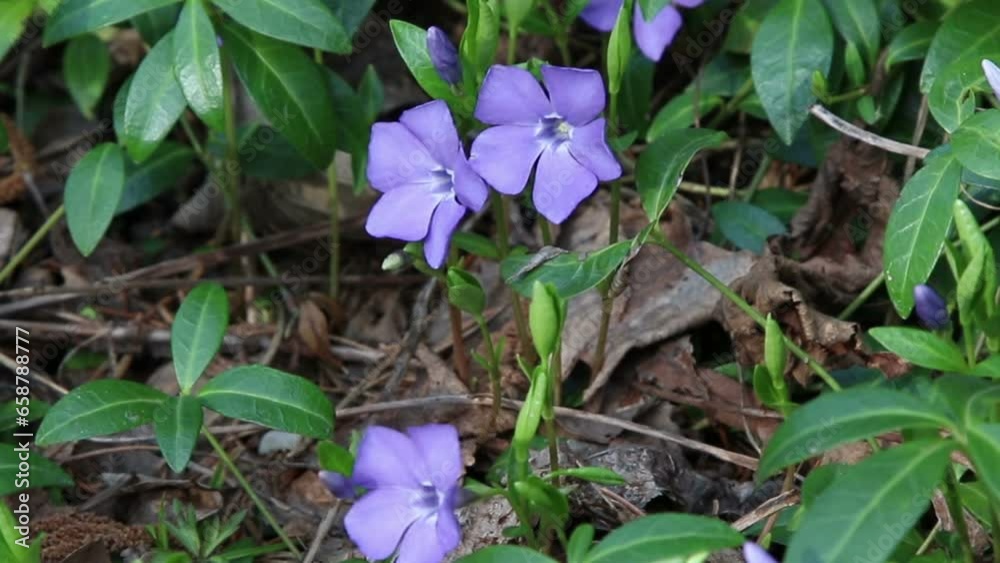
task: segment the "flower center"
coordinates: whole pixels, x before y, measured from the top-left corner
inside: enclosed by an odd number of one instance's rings
[[[430,180],[431,190],[434,193],[443,193],[453,191],[454,187],[455,175],[453,171],[442,166],[431,171],[431,182]]]
[[[432,483],[421,483],[421,489],[419,495],[418,506],[429,511],[436,511],[441,505],[443,500],[441,495]]]
[[[540,120],[538,127],[536,129],[536,137],[544,143],[559,145],[571,139],[573,134],[573,126],[566,121],[563,117],[557,114],[550,114]]]

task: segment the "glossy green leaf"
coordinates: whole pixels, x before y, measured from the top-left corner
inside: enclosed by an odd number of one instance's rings
[[[636,169],[636,183],[647,217],[652,221],[658,221],[674,196],[685,169],[697,153],[704,149],[721,145],[728,138],[725,133],[707,129],[680,129],[663,132],[659,138],[645,149],[639,158]]]
[[[1000,179],[1000,110],[993,109],[981,112],[970,118],[953,134],[952,145],[957,158],[966,168],[975,173],[990,179]]]
[[[20,447],[19,438],[15,437],[14,444],[0,443],[0,496],[7,496],[24,490],[28,487],[18,486],[24,483],[30,484],[30,488],[73,487],[76,482],[59,465],[42,456],[40,452],[31,447],[30,441],[26,442],[29,446],[27,450],[28,462],[28,477],[24,477],[24,473],[18,468],[22,460],[20,456],[26,453]],[[20,472],[22,477],[17,477]]]
[[[333,429],[333,409],[329,400],[315,384],[303,378],[263,366],[252,365],[230,369],[210,380],[198,394],[205,406],[228,417],[257,423],[267,427],[317,438],[329,437]]]
[[[522,295],[528,297],[532,295],[534,281],[554,284],[560,297],[567,299],[593,288],[611,276],[625,260],[631,249],[631,241],[623,241],[583,256],[573,253],[564,253],[546,261],[539,262],[539,255],[513,254],[501,263],[501,273],[508,284]]]
[[[972,375],[994,379],[1000,379],[1000,355],[992,355],[976,365],[968,372]]]
[[[44,35],[44,46],[49,46],[78,35],[99,29],[106,26],[123,21],[148,11],[179,2],[179,0],[63,0],[49,18]]]
[[[800,128],[809,116],[808,108],[817,101],[811,85],[811,77],[817,70],[825,77],[829,71],[833,57],[834,35],[827,15],[819,0],[781,0],[765,19],[754,41],[751,56],[751,65],[755,88],[775,130],[786,144],[791,144]]]
[[[186,145],[165,141],[158,148],[146,161],[139,165],[127,160],[125,166],[125,183],[122,195],[115,213],[117,215],[130,211],[150,201],[169,190],[178,186],[180,181],[190,172],[196,153]]]
[[[646,139],[649,144],[654,141],[665,133],[674,130],[690,127],[695,123],[695,94],[694,90],[689,89],[670,100],[654,117],[646,133]],[[698,100],[697,113],[703,116],[709,113],[722,104],[722,97],[713,95],[707,96],[702,95]]]
[[[934,37],[924,63],[920,84],[921,93],[930,93],[934,82],[940,73],[948,66],[957,61],[979,59],[985,54],[1000,52],[1000,4],[992,0],[974,0],[959,6],[949,14]]]
[[[994,499],[1000,500],[1000,471],[996,470],[1000,467],[1000,424],[973,423],[967,428],[968,452],[977,470],[976,473],[978,478],[990,492]]]
[[[903,318],[909,317],[914,305],[913,290],[917,285],[925,283],[934,269],[952,223],[952,204],[958,196],[960,188],[961,167],[951,151],[938,154],[929,159],[924,167],[917,172],[905,186],[891,213],[887,228],[883,256],[887,290],[896,309]]]
[[[718,519],[682,514],[659,514],[640,518],[624,525],[608,534],[584,559],[585,563],[657,563],[676,560],[681,561],[698,554],[707,554],[721,549],[737,547],[745,541],[743,537],[726,523]]]
[[[184,395],[176,397],[169,397],[158,408],[154,414],[153,426],[157,443],[166,462],[174,472],[180,473],[185,469],[195,448],[202,425],[203,417],[202,406],[198,398]]]
[[[778,0],[748,0],[740,6],[739,10],[733,18],[725,38],[724,49],[729,52],[747,55],[751,52],[753,40],[759,29],[763,20]]]
[[[395,44],[400,55],[416,81],[430,97],[447,101],[452,108],[462,114],[467,116],[472,114],[473,104],[467,101],[459,104],[459,99],[448,84],[440,77],[434,67],[427,49],[427,30],[401,20],[391,20],[390,26]]]
[[[223,88],[223,80],[219,49],[214,28],[201,0],[187,0],[178,20],[173,41],[175,69],[177,79],[188,103],[196,114],[209,126],[220,131],[224,129]]]
[[[182,6],[178,4],[171,4],[144,13],[131,18],[132,25],[136,28],[146,43],[150,45],[154,45],[175,27]]]
[[[455,563],[556,563],[555,560],[540,553],[536,550],[525,547],[506,545],[494,545],[458,559]]]
[[[891,70],[894,66],[905,62],[923,59],[927,53],[940,24],[936,21],[928,20],[911,24],[904,28],[892,39],[887,48],[887,53],[885,63],[886,71]]]
[[[911,363],[930,369],[945,371],[964,371],[968,368],[961,350],[951,340],[947,340],[929,331],[910,327],[877,327],[870,330],[870,335],[887,349],[895,354]]]
[[[174,60],[173,39],[174,33],[170,33],[161,39],[144,58],[134,76],[129,87],[122,122],[123,131],[121,141],[125,146],[129,154],[136,163],[141,163],[151,155],[170,131],[186,107],[186,99],[174,72]]]
[[[807,561],[814,559],[833,562],[862,560],[872,563],[881,563],[889,560],[894,548],[925,511],[935,488],[943,478],[954,444],[948,440],[913,442],[878,453],[849,469],[822,493],[805,515],[798,529],[792,538],[785,556],[786,561]]]
[[[317,458],[319,465],[323,470],[336,472],[348,476],[352,474],[355,460],[355,456],[348,449],[341,446],[335,442],[325,440],[318,442],[316,450]]]
[[[879,54],[882,30],[876,0],[823,0],[836,29],[847,42],[856,45],[868,66],[874,65]]]
[[[931,113],[945,131],[952,133],[976,113],[976,101],[975,91],[990,90],[979,59],[972,60],[962,59],[944,68],[935,81],[928,97],[928,105]]]
[[[724,236],[738,248],[751,251],[757,254],[762,254],[767,241],[769,237],[786,233],[785,225],[779,219],[760,207],[740,201],[725,201],[714,204],[710,210],[717,226]]]
[[[349,38],[353,36],[358,30],[361,24],[372,8],[376,0],[354,0],[350,1],[338,0],[324,0],[325,4],[333,13],[342,24]]]
[[[783,468],[821,454],[838,446],[902,428],[947,428],[950,424],[948,417],[922,400],[903,392],[881,388],[853,388],[839,392],[822,395],[792,412],[774,434],[763,454],[758,471],[758,478],[762,480]]]
[[[85,34],[71,40],[65,48],[63,60],[63,74],[66,85],[74,101],[87,119],[93,119],[95,106],[101,98],[108,81],[111,65],[110,57],[107,48],[103,42],[93,34]]]
[[[219,350],[229,324],[229,304],[225,289],[220,285],[213,283],[203,283],[194,288],[183,301],[175,317],[171,330],[171,351],[177,379],[182,393],[188,393]]]
[[[23,30],[25,22],[32,13],[34,6],[34,0],[8,0],[3,7],[3,14],[0,18],[0,60],[2,60],[8,51],[19,39]]]
[[[78,440],[121,432],[147,424],[153,420],[155,409],[168,397],[162,392],[141,384],[124,380],[107,379],[93,381],[78,387],[53,405],[37,431],[36,440],[38,445],[47,445]]]
[[[338,125],[335,116],[330,92],[320,68],[298,48],[275,40],[233,24],[225,24],[222,28],[225,49],[229,51],[240,78],[258,107],[276,129],[318,168],[324,169],[332,160],[337,142]]]
[[[280,40],[336,53],[349,54],[352,50],[351,40],[342,24],[321,0],[255,0],[248,2],[241,0],[211,0],[237,22],[261,34]]]
[[[124,123],[125,110],[130,89],[136,74],[132,74],[122,83],[115,95],[112,111],[112,122],[115,134],[120,139],[124,138],[124,132],[125,128]]]
[[[124,157],[119,147],[108,142],[95,147],[77,163],[67,179],[65,191],[65,205],[67,221],[71,236],[78,250],[85,256],[89,256],[97,246],[110,224],[121,196],[124,185]]]

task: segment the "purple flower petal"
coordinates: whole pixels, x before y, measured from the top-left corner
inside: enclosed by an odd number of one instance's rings
[[[454,161],[454,190],[460,203],[475,212],[481,211],[488,197],[488,189],[482,179],[473,169],[465,158],[463,153]]]
[[[351,478],[339,473],[331,471],[319,471],[319,478],[336,497],[343,500],[354,500],[357,496],[355,490],[355,483]]]
[[[478,135],[472,144],[469,164],[482,178],[499,192],[508,195],[515,195],[522,192],[530,175],[532,167],[544,148],[535,138],[535,126],[506,125],[489,128]]]
[[[576,160],[593,173],[602,181],[609,181],[619,178],[622,173],[622,168],[607,144],[605,136],[606,124],[604,118],[598,118],[586,126],[574,128],[572,140],[568,143],[570,152]]]
[[[395,563],[441,563],[448,551],[455,548],[458,544],[448,546],[442,545],[441,538],[437,533],[436,526],[437,518],[424,518],[414,523],[405,534],[399,547],[399,553]]]
[[[457,156],[462,153],[458,134],[450,111],[446,103],[440,100],[434,100],[403,112],[399,120],[429,151],[439,165],[452,169]]]
[[[624,4],[624,0],[593,0],[581,11],[580,16],[587,24],[602,32],[610,32],[613,28],[616,22],[618,14]]]
[[[354,504],[343,521],[349,536],[367,558],[377,560],[388,558],[396,551],[404,534],[417,521],[428,516],[428,509],[412,501],[420,493],[404,488],[386,488],[370,491]],[[396,472],[402,468],[395,467]]]
[[[424,242],[424,253],[426,261],[431,267],[436,269],[441,267],[447,259],[452,235],[466,212],[466,208],[451,198],[446,198],[438,205],[431,222],[428,234]],[[419,443],[415,445],[418,451],[425,448]],[[426,475],[420,474],[421,481],[425,481]]]
[[[513,124],[534,125],[543,117],[552,111],[551,105],[542,88],[532,74],[526,70],[510,66],[494,65],[488,71],[481,88],[474,116],[482,122],[493,125]]]
[[[673,0],[673,4],[687,8],[694,8],[698,7],[703,4],[705,0]]]
[[[366,430],[358,448],[353,477],[360,482],[371,483],[374,488],[384,487],[407,488],[420,491],[422,476],[427,473],[422,464],[422,459],[413,442],[408,435],[389,428],[378,426],[372,426]]]
[[[932,330],[942,329],[948,325],[950,318],[946,302],[940,294],[931,287],[925,284],[920,284],[915,287],[913,292],[917,316],[926,327]]]
[[[990,60],[984,59],[982,62],[982,67],[988,81],[994,92],[995,96],[1000,97],[1000,68]]]
[[[457,496],[461,494],[464,490],[454,486],[447,494],[444,506],[439,510],[436,528],[437,536],[440,544],[448,551],[455,548],[460,544],[462,535],[461,528],[454,511],[457,509]]]
[[[680,12],[672,5],[668,5],[650,21],[646,21],[643,16],[638,2],[636,2],[633,20],[634,34],[636,42],[645,56],[654,61],[659,61],[666,47],[671,44],[682,25],[682,18]]]
[[[387,192],[401,186],[426,179],[429,175],[430,171],[440,166],[417,137],[412,134],[405,126],[399,123],[377,123],[372,126],[367,173],[368,179],[373,188],[383,192]]]
[[[576,127],[588,123],[598,116],[605,107],[605,88],[600,74],[593,70],[551,66],[545,65],[541,70],[554,110],[568,122]]]
[[[441,78],[446,82],[452,85],[461,82],[462,72],[458,51],[444,30],[433,25],[427,31],[427,50],[433,65]]]
[[[593,193],[597,185],[597,178],[570,154],[568,146],[564,143],[544,151],[540,157],[536,174],[533,195],[533,201],[536,209],[552,223],[560,224],[568,217],[581,201]]]
[[[385,192],[371,209],[366,224],[366,230],[372,237],[387,237],[409,242],[419,241],[426,238],[434,211],[447,194],[431,192],[425,185],[415,184]]]
[[[778,563],[770,554],[757,544],[752,542],[746,542],[743,546],[743,553],[747,563]]]
[[[442,424],[429,424],[421,426],[408,428],[407,432],[420,452],[428,455],[424,456],[425,465],[431,474],[426,476],[439,491],[448,491],[456,487],[458,480],[464,472],[458,432],[454,426]]]

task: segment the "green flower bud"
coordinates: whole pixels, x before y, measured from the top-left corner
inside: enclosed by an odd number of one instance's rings
[[[485,294],[478,280],[467,272],[454,267],[448,269],[447,276],[448,299],[450,303],[461,310],[476,317],[481,317],[485,308]]]
[[[389,272],[401,270],[402,269],[412,262],[412,260],[409,255],[402,251],[398,251],[390,254],[384,259],[381,266],[383,271]]]
[[[779,324],[769,315],[766,322],[765,337],[765,364],[774,382],[774,387],[779,388],[784,387],[784,376],[787,360],[787,352],[783,338],[783,334]]]
[[[533,294],[530,309],[529,322],[533,341],[540,358],[546,363],[558,344],[562,329],[563,316],[561,300],[557,294],[554,286],[536,281],[533,287]]]

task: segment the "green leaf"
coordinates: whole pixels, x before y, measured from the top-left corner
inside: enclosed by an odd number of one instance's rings
[[[131,19],[132,24],[139,32],[145,42],[150,45],[154,45],[175,27],[181,9],[181,5],[171,4],[136,16]]]
[[[262,366],[253,365],[234,368],[226,371],[209,381],[198,394],[205,406],[226,416],[260,424],[267,427],[317,438],[329,437],[333,428],[333,409],[329,400],[315,384],[303,378]]]
[[[636,0],[640,7],[642,15],[645,21],[652,21],[666,6],[671,4],[673,0]]]
[[[666,132],[691,127],[695,121],[695,90],[688,89],[670,100],[654,117],[646,133],[646,141],[650,143],[662,136]],[[698,114],[704,116],[722,104],[722,97],[713,95],[707,96],[702,95],[698,100]]]
[[[150,201],[171,188],[177,187],[179,183],[189,172],[195,157],[195,152],[186,145],[165,141],[157,149],[143,164],[137,165],[129,160],[125,162],[125,187],[114,215],[118,215],[136,208]]]
[[[383,107],[385,98],[384,87],[379,77],[376,69],[374,65],[368,65],[358,86],[358,94],[362,107],[363,115],[367,123],[373,123],[381,112]]]
[[[196,114],[209,126],[220,131],[224,129],[223,80],[219,49],[214,28],[201,0],[187,0],[178,20],[173,41],[175,69],[177,79],[188,103]]]
[[[952,138],[952,143],[956,156],[961,163],[972,172],[991,179],[1000,179],[1000,121],[1000,110],[993,109],[981,112],[970,118],[955,132]]]
[[[623,477],[616,472],[608,468],[602,467],[576,467],[574,468],[562,469],[549,473],[546,477],[550,479],[556,477],[569,477],[591,482],[615,486],[625,485],[627,482]]]
[[[823,0],[836,29],[847,42],[856,45],[869,67],[875,64],[879,52],[881,37],[881,24],[875,0]]]
[[[173,471],[179,473],[186,468],[196,444],[203,420],[202,406],[199,398],[183,395],[178,397],[168,397],[154,414],[154,430],[156,439],[165,460]]]
[[[947,428],[950,424],[948,418],[926,402],[903,392],[881,388],[854,388],[823,395],[793,411],[775,433],[764,452],[758,470],[758,478],[762,480],[784,467],[805,460],[841,445],[903,428]]]
[[[203,283],[194,288],[183,301],[174,320],[171,330],[171,352],[178,382],[182,393],[188,393],[219,350],[229,324],[229,305],[225,289],[220,285],[213,283]]]
[[[37,432],[36,441],[39,446],[79,440],[126,431],[147,424],[153,420],[155,409],[168,397],[159,391],[138,383],[124,380],[107,379],[89,382],[73,390],[54,405],[44,419]]]
[[[67,88],[75,102],[85,117],[93,119],[93,109],[102,96],[108,80],[111,64],[107,48],[101,40],[92,34],[85,34],[74,39],[68,43],[64,52],[63,65],[63,73]]]
[[[995,379],[1000,379],[1000,355],[991,355],[968,371],[969,374],[984,377]]]
[[[47,47],[75,36],[102,28],[109,25],[123,21],[148,11],[179,2],[179,0],[63,0],[51,15],[46,26],[43,45]]]
[[[764,18],[777,2],[777,0],[747,0],[740,8],[733,19],[725,38],[724,49],[729,52],[745,55],[750,55],[753,40],[757,33]]]
[[[23,30],[25,21],[32,13],[34,6],[34,0],[8,0],[3,7],[3,14],[0,18],[0,60],[2,60],[10,48],[15,45],[20,37]]]
[[[348,476],[352,475],[355,458],[353,454],[347,449],[334,442],[325,440],[318,443],[316,449],[318,461],[321,469],[336,472],[342,475]]]
[[[760,207],[739,201],[723,201],[713,205],[711,209],[712,216],[723,235],[737,247],[745,250],[749,250],[759,255],[763,253],[768,237],[786,233],[785,225],[779,219]]]
[[[877,327],[870,330],[870,335],[887,349],[895,354],[911,363],[934,370],[964,372],[968,367],[961,351],[952,341],[944,339],[931,332],[911,327]]]
[[[342,24],[348,37],[352,37],[359,28],[361,24],[370,11],[376,0],[355,0],[351,1],[335,0],[324,0],[325,5],[328,7]]]
[[[888,45],[885,66],[887,71],[891,70],[895,65],[905,62],[923,59],[926,55],[940,24],[936,21],[930,20],[911,24],[901,30]]]
[[[963,59],[945,67],[933,84],[928,99],[930,112],[945,131],[953,134],[964,122],[975,114],[976,106],[975,91],[989,90],[985,74],[983,73],[980,60],[967,60]],[[992,54],[989,58],[995,58]]]
[[[920,92],[930,93],[934,82],[945,68],[956,61],[978,59],[988,53],[1000,52],[1000,4],[992,0],[975,0],[961,5],[949,14],[934,37],[925,60],[920,81]]]
[[[250,3],[240,0],[211,0],[237,22],[257,32],[273,38],[296,44],[336,53],[349,54],[352,50],[349,36],[340,21],[320,0],[255,0]]]
[[[811,77],[816,70],[825,75],[829,72],[833,56],[834,38],[828,17],[819,0],[781,0],[765,19],[754,41],[751,56],[752,73],[756,90],[771,122],[779,136],[787,144],[792,144],[796,134],[809,116],[808,108],[817,101],[811,86]]]
[[[912,442],[874,455],[848,470],[823,492],[805,515],[799,528],[793,536],[785,556],[786,561],[808,561],[820,556],[826,561],[834,562],[863,560],[872,563],[881,563],[889,559],[894,548],[926,510],[934,490],[944,475],[954,444],[948,440]]]
[[[461,558],[455,563],[557,563],[554,559],[544,555],[535,550],[525,547],[505,545],[494,545],[486,548]]]
[[[222,30],[225,48],[230,52],[241,81],[247,88],[258,107],[276,129],[318,168],[323,169],[332,161],[336,145],[338,127],[329,90],[320,68],[298,48],[269,38],[232,24],[224,24]]]
[[[538,256],[514,253],[501,263],[501,274],[509,285],[522,295],[528,297],[532,296],[534,281],[553,284],[559,296],[567,299],[595,287],[612,275],[627,257],[631,248],[631,241],[622,241],[584,256],[573,253],[561,254],[552,259],[536,265]]]
[[[40,453],[29,446],[27,453],[17,445],[18,438],[14,438],[15,444],[0,443],[0,496],[7,496],[31,488],[72,487],[76,484],[71,477],[57,464],[44,457]],[[29,477],[17,477],[19,473],[24,474],[19,468],[20,463],[24,460],[20,456],[26,453],[28,457]]]
[[[151,155],[170,131],[186,107],[186,99],[174,71],[173,33],[169,33],[156,44],[142,61],[129,86],[122,122],[122,141],[129,154],[136,163],[141,163]]]
[[[967,482],[965,483],[959,483],[959,494],[963,507],[977,517],[981,523],[983,523],[987,531],[991,531],[992,517],[991,499],[983,483],[981,482]],[[951,563],[947,561],[943,563]]]
[[[914,287],[927,281],[937,262],[952,223],[952,204],[958,196],[962,169],[951,152],[944,152],[929,159],[924,167],[916,173],[905,186],[893,209],[888,224],[883,256],[887,288],[891,299],[900,316],[905,318],[910,315],[914,304],[913,291]]]
[[[506,0],[504,3],[506,17],[510,27],[514,32],[515,37],[522,23],[531,11],[534,5],[534,0]]]
[[[625,1],[621,6],[615,25],[611,31],[607,51],[607,68],[609,92],[612,98],[618,95],[621,89],[622,82],[631,56],[632,48],[632,41],[630,23],[632,15],[630,2]]]
[[[119,147],[108,142],[95,147],[77,163],[67,179],[65,191],[65,205],[67,221],[71,236],[78,250],[85,256],[89,256],[97,246],[110,224],[121,196],[124,185],[124,157]]]
[[[390,26],[395,44],[400,55],[416,81],[430,97],[447,101],[452,108],[462,115],[468,116],[472,114],[473,107],[471,103],[458,103],[459,98],[453,92],[451,88],[439,75],[434,67],[427,49],[426,30],[401,20],[391,20]]]
[[[976,468],[976,473],[980,482],[984,484],[990,492],[994,499],[1000,501],[1000,474],[997,470],[1000,466],[1000,424],[991,424],[977,423],[971,425],[966,429],[968,438],[968,452]]]
[[[665,132],[640,155],[636,169],[636,183],[643,206],[650,221],[656,222],[667,208],[676,191],[685,169],[696,154],[703,149],[719,146],[728,138],[725,133],[708,129],[680,129]]]
[[[717,519],[683,514],[658,514],[637,519],[624,525],[608,534],[584,559],[585,563],[656,563],[679,560],[699,554],[707,554],[721,549],[739,546],[745,541],[742,536],[727,524]]]

